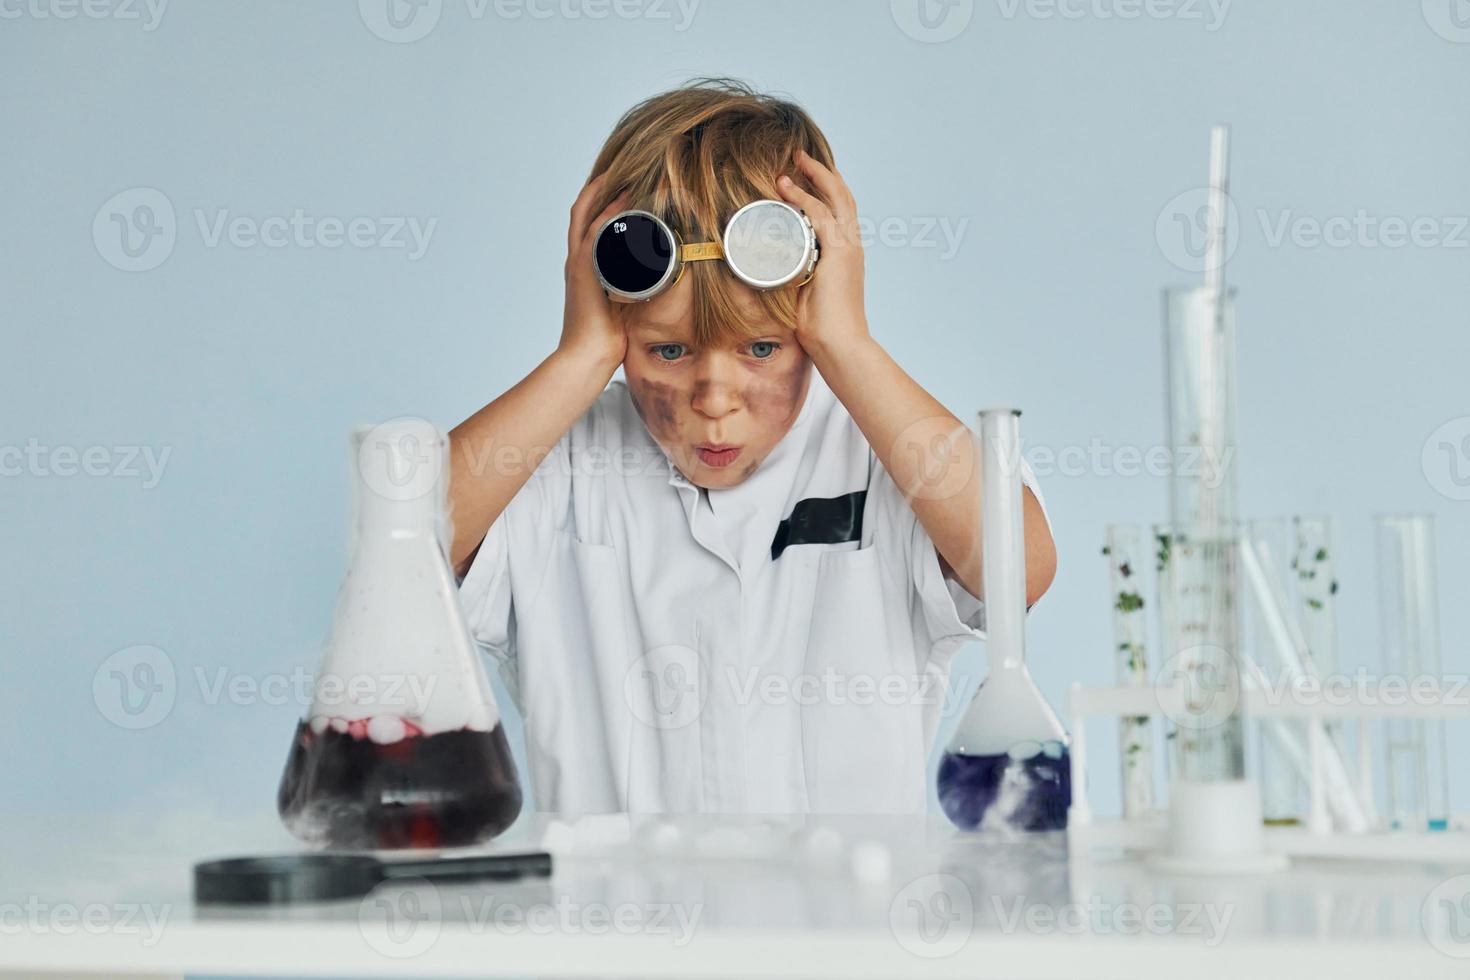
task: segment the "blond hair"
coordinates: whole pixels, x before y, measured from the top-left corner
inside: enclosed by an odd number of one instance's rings
[[[670,224],[688,242],[718,241],[730,216],[742,206],[763,197],[780,200],[776,179],[786,173],[810,191],[810,184],[796,171],[796,150],[801,149],[830,169],[835,165],[827,139],[802,107],[730,78],[700,78],[640,102],[620,118],[597,157],[588,180],[605,171],[609,178],[591,213],[598,214],[623,191],[631,191],[628,207],[649,210]],[[737,302],[738,290],[748,289],[720,262],[693,262],[685,266],[683,276],[692,279],[694,345],[720,344],[757,334],[757,325],[749,323]],[[788,329],[796,329],[796,288],[786,287],[755,294],[769,316]],[[627,305],[613,304],[621,313]]]

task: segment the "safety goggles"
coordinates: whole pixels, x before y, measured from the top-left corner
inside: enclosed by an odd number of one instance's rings
[[[812,277],[818,257],[818,243],[811,223],[805,214],[785,202],[765,199],[742,206],[727,222],[721,242],[685,243],[667,223],[649,211],[631,210],[614,215],[598,230],[593,257],[600,282],[607,292],[629,300],[648,301],[677,282],[688,262],[721,259],[738,279],[758,290],[775,289],[794,282],[801,286]]]

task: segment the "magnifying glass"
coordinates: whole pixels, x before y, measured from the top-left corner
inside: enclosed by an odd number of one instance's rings
[[[383,861],[369,855],[315,854],[248,857],[201,862],[194,866],[194,899],[196,904],[275,905],[360,897],[386,881],[415,877],[436,882],[479,880],[513,880],[525,877],[547,877],[552,872],[552,857],[547,851],[416,860]]]

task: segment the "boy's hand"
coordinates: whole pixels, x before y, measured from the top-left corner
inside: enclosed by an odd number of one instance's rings
[[[594,201],[604,186],[606,174],[600,174],[584,187],[572,206],[568,236],[568,255],[564,272],[566,285],[563,329],[558,349],[608,367],[609,378],[626,356],[627,338],[625,329],[614,316],[611,303],[598,280],[593,261],[596,231],[607,220],[627,206],[627,192],[615,199],[595,218],[589,213]]]
[[[796,166],[817,194],[808,193],[787,174],[778,178],[778,190],[787,202],[804,211],[812,223],[819,242],[820,255],[813,279],[799,290],[797,338],[802,347],[815,357],[819,350],[839,350],[845,345],[863,342],[869,338],[864,301],[864,258],[858,229],[856,202],[842,177],[799,149]]]

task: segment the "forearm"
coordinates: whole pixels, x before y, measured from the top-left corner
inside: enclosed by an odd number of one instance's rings
[[[982,597],[981,475],[972,435],[965,425],[904,371],[876,341],[869,338],[838,350],[808,349],[817,368],[857,424],[892,480],[900,488],[937,549],[941,562],[972,595]],[[1027,487],[1023,495],[1028,605],[1034,603],[1048,587],[1055,573],[1055,547],[1038,501]]]
[[[451,463],[449,498],[454,528],[450,557],[452,565],[461,572],[488,530],[552,448],[601,393],[618,366],[599,357],[558,349],[513,387],[453,429],[449,435]]]

